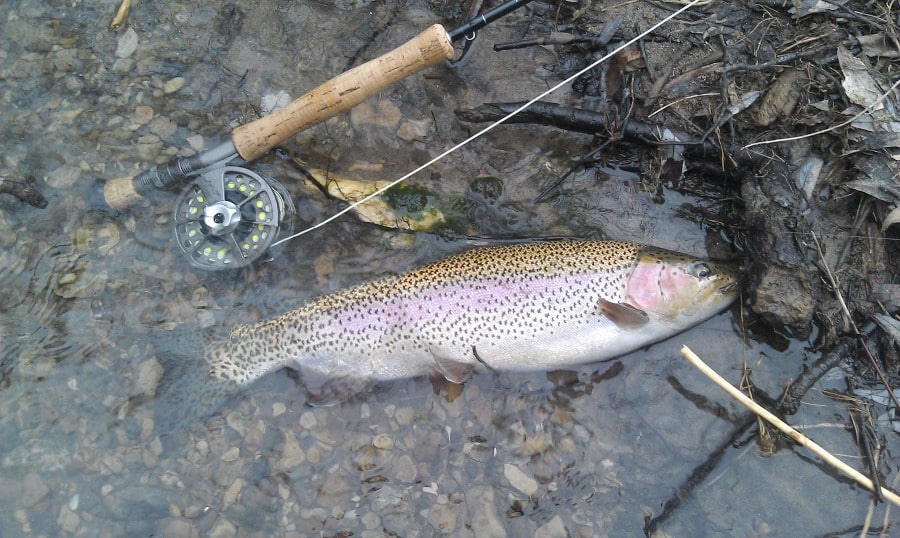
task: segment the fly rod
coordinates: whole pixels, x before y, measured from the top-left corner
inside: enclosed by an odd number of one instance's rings
[[[225,168],[223,179],[226,184],[233,184],[235,169],[250,173],[244,188],[250,188],[257,180],[251,172],[236,166],[257,159],[288,138],[303,130],[349,110],[371,96],[416,72],[454,58],[452,42],[465,38],[499,18],[529,3],[532,0],[508,0],[502,4],[448,32],[440,24],[435,24],[410,40],[391,51],[341,74],[310,91],[279,110],[233,130],[228,141],[194,156],[181,158],[158,165],[135,176],[109,180],[102,187],[102,199],[108,207],[117,210],[125,210],[151,192],[172,187],[207,169]],[[203,230],[224,233],[241,219],[239,208],[206,205],[188,207],[188,211],[208,213]],[[272,216],[272,211],[256,215]]]

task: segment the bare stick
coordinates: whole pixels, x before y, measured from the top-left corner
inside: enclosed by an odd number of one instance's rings
[[[846,464],[804,435],[750,399],[711,368],[687,346],[682,346],[681,354],[692,364],[724,390],[755,413],[765,419],[802,446],[807,448],[841,472],[850,477],[871,491],[875,491],[875,486],[869,478]],[[880,491],[883,497],[900,507],[900,496],[881,486]]]
[[[131,4],[131,0],[122,0],[122,1],[114,17],[111,22],[110,28],[114,30],[120,28],[125,21]]]

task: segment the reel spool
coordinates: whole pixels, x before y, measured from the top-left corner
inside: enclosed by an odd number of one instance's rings
[[[194,266],[206,270],[217,270],[244,267],[263,255],[276,240],[280,232],[290,233],[294,206],[285,188],[275,180],[264,177],[248,169],[234,166],[223,166],[207,170],[183,191],[174,205],[175,240]]]

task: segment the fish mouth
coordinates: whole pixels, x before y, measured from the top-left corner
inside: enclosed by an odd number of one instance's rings
[[[719,293],[724,295],[733,293],[737,291],[738,287],[739,281],[735,279],[722,286],[719,287],[718,290]]]

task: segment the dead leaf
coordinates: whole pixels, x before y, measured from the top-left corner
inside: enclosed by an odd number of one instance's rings
[[[809,156],[798,168],[795,178],[797,185],[804,193],[807,200],[811,200],[816,189],[825,162],[821,158],[814,156]]]
[[[826,1],[820,0],[793,0],[794,7],[788,11],[799,18],[812,14],[833,11],[847,2],[847,0],[830,0]]]
[[[842,82],[842,86],[849,100],[856,105],[873,110],[879,110],[884,107],[880,100],[882,92],[877,83],[870,73],[864,62],[851,54],[844,46],[839,44],[837,54],[844,78]]]
[[[863,54],[868,57],[880,57],[895,58],[900,56],[900,51],[886,40],[886,36],[882,33],[862,36],[856,36],[861,48]]]
[[[886,231],[889,227],[895,224],[900,223],[900,207],[895,207],[886,215],[882,224],[881,230],[882,232]]]

